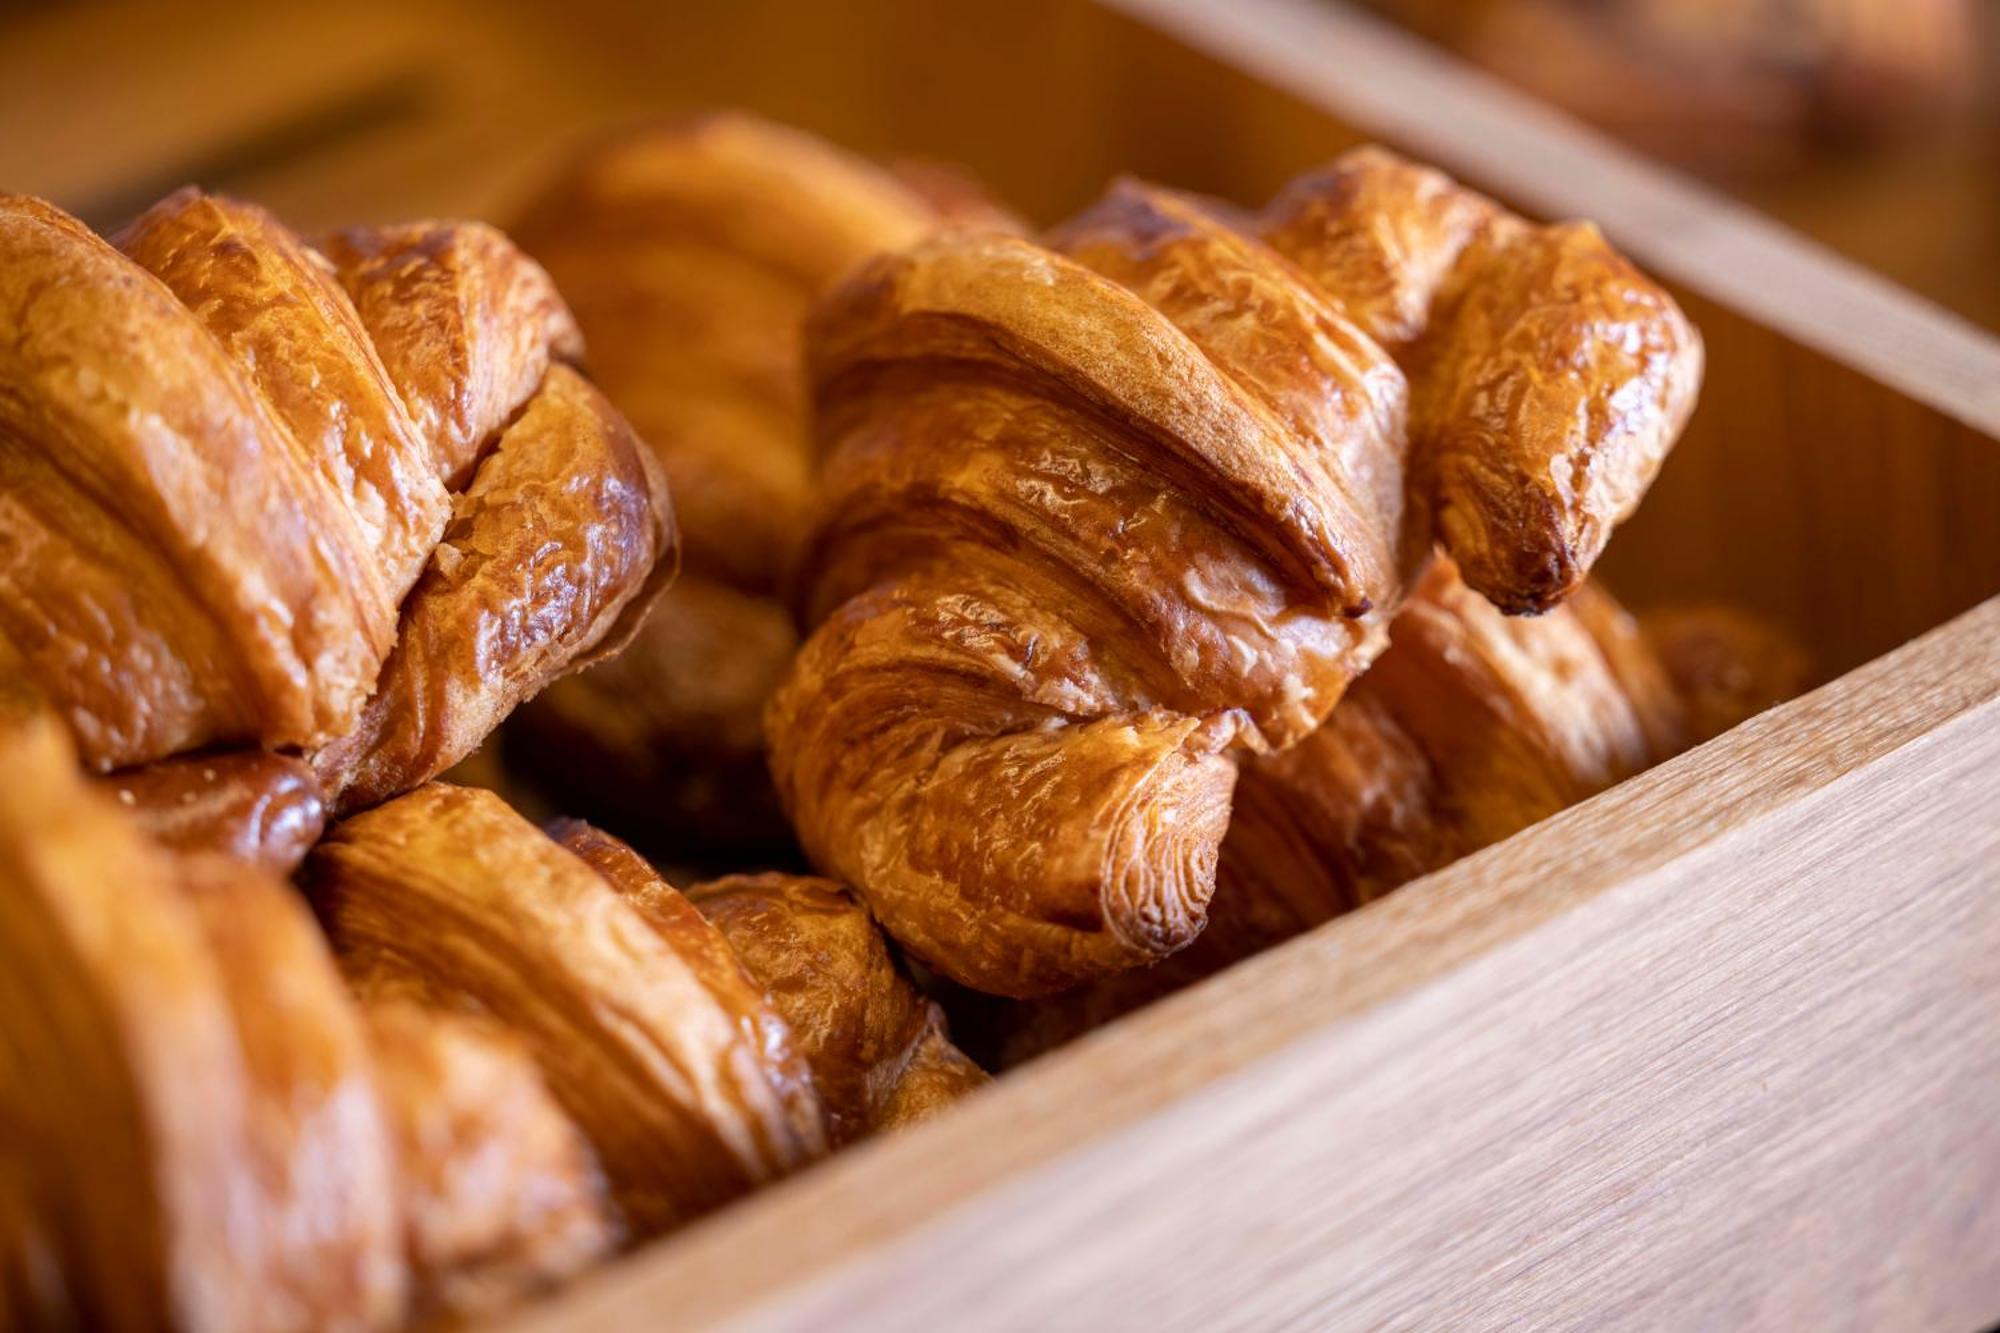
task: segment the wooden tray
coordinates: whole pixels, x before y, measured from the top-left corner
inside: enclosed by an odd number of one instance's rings
[[[41,20],[0,55],[0,180],[107,212],[173,169],[268,200],[301,224],[444,209],[504,216],[524,180],[578,131],[645,109],[723,101],[753,106],[871,149],[933,152],[966,161],[1032,213],[1058,217],[1122,169],[1248,201],[1347,144],[1372,138],[1434,161],[1536,215],[1590,215],[1682,297],[1707,336],[1710,368],[1701,411],[1646,506],[1613,545],[1605,573],[1627,601],[1727,597],[1781,618],[1820,654],[1824,688],[1500,845],[1017,1072],[938,1123],[852,1152],[628,1259],[515,1321],[538,1332],[730,1324],[763,1328],[1974,1327],[2000,1317],[2000,449],[2000,344],[1337,5],[1299,0],[984,0],[942,8],[909,0],[767,0],[660,7],[568,0],[562,5],[212,5],[241,21],[230,56],[239,111],[154,126],[144,159],[107,164],[32,151],[9,117],[56,104],[34,93],[70,15]],[[227,76],[211,40],[167,58],[173,23],[81,56],[161,104]],[[285,64],[345,27],[372,44],[366,61]]]

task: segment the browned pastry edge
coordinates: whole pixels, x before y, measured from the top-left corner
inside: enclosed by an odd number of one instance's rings
[[[45,701],[65,718],[93,769],[133,766],[215,746],[317,751],[328,794],[347,810],[418,783],[472,749],[499,717],[553,676],[620,646],[672,569],[673,529],[658,466],[604,400],[561,363],[581,355],[579,333],[546,274],[491,227],[431,222],[340,232],[317,252],[257,206],[185,189],[156,204],[108,244],[60,211],[33,199],[0,196],[0,305],[18,332],[0,358],[0,637]]]
[[[0,349],[0,528],[0,624],[95,768],[140,762],[201,745],[262,737],[278,745],[312,743],[353,717],[386,644],[384,591],[358,548],[360,535],[319,474],[296,455],[287,432],[201,321],[157,278],[51,205],[20,196],[0,196],[0,312],[14,335]]]
[[[729,998],[747,1037],[762,1044],[768,1066],[779,1071],[799,1117],[825,1118],[830,1147],[927,1119],[989,1080],[982,1070],[952,1044],[942,1010],[921,993],[899,966],[886,939],[864,906],[844,888],[824,879],[773,873],[731,876],[699,885],[682,895],[626,843],[580,821],[564,819],[550,824],[549,835],[588,864],[667,936],[714,996]]]
[[[764,988],[811,1065],[834,1146],[927,1119],[988,1081],[986,1074],[952,1044],[942,1009],[920,992],[900,968],[868,910],[845,888],[824,879],[768,873],[725,877],[690,888],[688,897],[721,932],[734,954]]]
[[[326,804],[316,776],[305,761],[259,750],[178,757],[111,774],[99,781],[156,842],[180,852],[212,852],[248,862],[276,876],[289,876],[323,833],[327,822]]]
[[[1693,408],[1704,366],[1702,340],[1668,293],[1639,272],[1587,221],[1535,226],[1438,172],[1377,148],[1361,148],[1292,181],[1271,201],[1258,220],[1262,238],[1299,264],[1404,365],[1412,380],[1411,453],[1418,503],[1467,582],[1505,612],[1545,611],[1579,586],[1616,527],[1635,509]]]
[[[1187,950],[1156,966],[1027,1004],[965,1003],[959,1015],[980,1051],[1008,1068],[1483,848],[1723,730],[1804,685],[1804,653],[1781,631],[1741,612],[1706,605],[1632,617],[1600,585],[1586,584],[1569,603],[1535,619],[1505,618],[1462,582],[1448,561],[1439,559],[1391,629],[1391,645],[1317,732],[1293,749],[1244,761],[1207,930]]]
[[[476,471],[408,604],[394,650],[384,665],[376,691],[355,730],[314,756],[314,765],[340,814],[364,808],[428,780],[471,753],[513,708],[557,677],[625,647],[676,570],[676,526],[663,479],[650,452],[596,390],[567,367],[556,366]]]
[[[760,982],[731,949],[727,940],[682,894],[626,843],[581,821],[564,819],[549,825],[548,836],[585,863],[671,943],[677,955],[698,978],[711,999],[731,1016],[746,1047],[758,1052],[766,1077],[784,1105],[785,1117],[805,1142],[817,1142],[825,1132],[825,1113],[816,1091],[811,1065],[797,1043],[784,1014],[771,1003]]]

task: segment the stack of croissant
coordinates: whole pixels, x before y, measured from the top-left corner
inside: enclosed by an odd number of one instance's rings
[[[1805,665],[1784,637],[1748,617],[1701,607],[1632,618],[1587,577],[1615,527],[1636,508],[1695,403],[1702,347],[1678,308],[1587,224],[1533,225],[1434,172],[1371,148],[1299,178],[1256,214],[1131,181],[1039,239],[949,170],[873,163],[746,117],[718,116],[609,143],[556,181],[510,240],[465,223],[349,231],[312,246],[254,207],[183,191],[106,243],[45,203],[0,199],[0,711],[0,1317],[25,1327],[380,1328],[498,1309],[866,1135],[925,1118],[986,1081],[919,980],[971,1017],[993,1061],[1012,1063],[1494,842],[1796,691]],[[507,787],[603,823],[531,823],[494,792],[435,780],[503,722]],[[802,859],[822,875],[730,874],[682,893],[646,858],[740,869]]]

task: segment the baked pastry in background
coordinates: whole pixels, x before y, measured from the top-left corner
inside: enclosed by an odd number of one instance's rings
[[[1243,761],[1207,928],[1187,949],[1160,964],[1042,1000],[1014,1004],[968,1001],[963,1017],[994,1065],[1009,1067],[1506,838],[1799,692],[1808,677],[1805,655],[1784,633],[1739,611],[1718,607],[1671,608],[1635,619],[1594,581],[1540,618],[1506,618],[1465,585],[1447,559],[1430,569],[1391,628],[1388,648],[1317,731],[1292,749]]]
[[[1757,713],[1797,694],[1812,677],[1812,661],[1801,645],[1768,622],[1737,607],[1713,603],[1694,603],[1650,609],[1639,618],[1644,638],[1683,701],[1691,734],[1696,743],[1717,736]]]
[[[1979,0],[1367,0],[1371,5],[1530,91],[1663,157],[1723,175],[1767,172],[1793,164],[1819,144],[1879,139],[1920,130],[1971,102],[1981,49]]]
[[[1371,661],[1434,541],[1454,558],[1471,587],[1506,611],[1545,611],[1577,588],[1614,528],[1637,504],[1691,409],[1700,374],[1700,340],[1668,296],[1615,253],[1589,224],[1534,226],[1431,170],[1365,149],[1298,179],[1239,231],[1193,200],[1128,181],[1039,246],[1011,237],[952,234],[870,262],[817,309],[807,337],[822,458],[819,513],[797,573],[810,635],[767,714],[775,778],[813,864],[855,886],[890,933],[922,961],[963,986],[1016,997],[1046,994],[1159,960],[1186,946],[1203,927],[1240,757],[1280,752],[1310,736]]]
[[[7,1000],[0,1093],[0,1319],[8,1328],[380,1328],[495,1310],[572,1275],[627,1241],[656,1234],[824,1154],[833,1107],[854,1108],[838,1139],[916,1118],[982,1081],[891,961],[867,919],[831,885],[761,881],[717,890],[749,923],[718,928],[623,845],[583,825],[563,825],[558,843],[486,792],[433,783],[337,825],[304,866],[312,906],[244,859],[165,848],[83,776],[61,727],[45,717],[0,727],[0,951],[0,996]],[[800,1000],[826,1021],[795,1040],[786,1014]]]
[[[804,134],[739,114],[718,114],[616,137],[582,156],[538,197],[514,233],[554,276],[590,341],[592,375],[655,450],[669,475],[685,539],[685,572],[624,656],[549,692],[508,730],[508,749],[564,809],[581,809],[650,849],[684,857],[705,847],[719,860],[770,860],[791,842],[771,793],[762,750],[761,711],[798,642],[790,612],[778,600],[809,506],[812,465],[799,348],[799,328],[812,301],[865,257],[912,243],[942,226],[1013,226],[964,175],[927,163],[883,168]]]
[[[14,333],[0,355],[0,629],[41,703],[63,719],[91,770],[126,769],[200,751],[263,750],[304,754],[332,810],[357,810],[415,786],[471,752],[507,711],[559,674],[618,647],[673,570],[674,529],[661,471],[621,418],[568,364],[582,351],[575,325],[545,274],[492,228],[462,222],[351,229],[313,248],[257,207],[184,189],[147,211],[108,243],[47,203],[0,196],[0,317]],[[246,764],[176,782],[138,779],[121,789],[128,805],[195,795],[219,815],[259,808],[299,779],[281,766]],[[229,800],[204,790],[225,779],[243,789]],[[239,846],[248,824],[217,836]]]

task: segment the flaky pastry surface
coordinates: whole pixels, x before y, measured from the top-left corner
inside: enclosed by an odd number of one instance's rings
[[[807,334],[822,461],[819,506],[798,579],[810,636],[766,716],[779,792],[815,865],[856,886],[893,936],[957,982],[999,994],[1039,995],[1154,961],[1187,945],[1203,928],[1241,756],[1279,752],[1311,735],[1374,657],[1434,542],[1459,561],[1470,587],[1507,611],[1544,611],[1575,590],[1612,529],[1636,504],[1693,405],[1701,344],[1674,304],[1583,224],[1536,227],[1429,170],[1365,149],[1294,181],[1258,216],[1227,219],[1201,202],[1130,181],[1038,244],[1007,236],[950,234],[870,262],[818,308]]]

